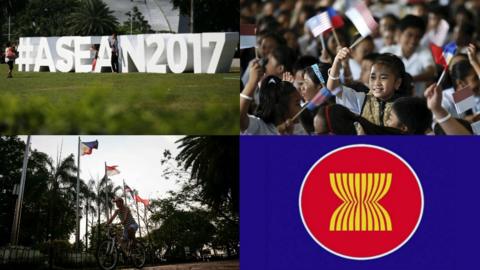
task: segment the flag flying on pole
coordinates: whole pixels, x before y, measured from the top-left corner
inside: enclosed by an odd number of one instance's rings
[[[476,104],[474,96],[474,92],[469,85],[467,86],[454,92],[452,95],[457,113],[460,114],[474,107],[475,107]]]
[[[90,155],[93,151],[93,149],[98,149],[98,140],[94,141],[88,142],[81,142],[80,145],[81,151],[81,155]]]
[[[125,185],[124,188],[124,192],[129,192],[133,200],[134,198],[135,200],[135,197],[132,189],[127,185]]]
[[[244,49],[251,48],[256,46],[256,26],[253,24],[241,24],[240,27],[240,49]]]
[[[135,200],[136,202],[140,202],[144,204],[146,206],[150,205],[149,204],[149,200],[147,199],[142,199],[139,195],[138,197],[138,193],[136,194],[135,195]]]
[[[118,175],[121,172],[116,168],[119,166],[115,165],[113,166],[106,166],[107,177],[108,176]]]
[[[331,7],[330,6],[327,10],[327,12],[330,18],[333,28],[338,29],[336,28],[341,28],[344,24],[343,18]]]
[[[448,66],[448,64],[455,54],[456,54],[457,48],[456,44],[453,42],[451,42],[446,44],[443,48],[438,46],[433,43],[430,44],[432,55],[436,64],[438,64],[442,66],[446,69]]]
[[[332,28],[332,24],[331,24],[329,16],[327,12],[323,12],[319,14],[314,16],[307,20],[306,24],[314,36],[315,37],[319,36],[320,35],[324,32]]]
[[[362,1],[358,2],[352,7],[347,10],[345,14],[351,21],[355,26],[358,31],[363,38],[371,34],[378,26],[370,11],[369,11],[367,7]]]

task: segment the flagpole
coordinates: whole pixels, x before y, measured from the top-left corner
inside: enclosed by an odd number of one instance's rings
[[[453,58],[454,57],[451,57],[448,62],[446,67],[443,70],[440,77],[437,82],[436,85],[437,87],[441,84],[443,80],[449,65],[450,65]],[[442,57],[444,57],[444,53],[442,51]]]
[[[136,198],[135,199],[136,206],[137,212],[137,218],[139,222],[138,221],[139,228],[140,238],[142,237],[141,228],[141,224],[140,220],[141,222],[139,215],[138,202]],[[136,196],[138,196],[138,191],[135,192]]]
[[[17,245],[18,243],[19,234],[21,218],[21,212],[23,201],[23,197],[26,177],[26,173],[28,162],[28,158],[31,135],[28,135],[27,140],[24,156],[20,185],[18,197],[16,202],[15,211],[12,229],[11,240],[11,244],[13,245]]]
[[[105,203],[105,209],[107,221],[109,219],[108,206],[108,198],[107,191],[106,189],[108,180],[107,171],[107,165],[105,161],[105,166],[104,171],[105,169],[105,174],[104,179],[105,177],[104,188],[106,200]]]
[[[127,203],[127,199],[125,189],[125,181],[123,178],[123,187],[124,201],[126,205]]]
[[[78,160],[77,162],[78,166],[77,170],[77,174],[76,201],[76,247],[77,253],[79,249],[79,237],[80,233],[79,214],[79,189],[80,184],[79,180],[80,170],[80,142],[81,144],[80,135],[78,138]]]
[[[337,44],[337,46],[340,46],[341,45],[338,38],[335,28],[332,26],[332,30],[335,40]]]
[[[356,40],[353,44],[349,46],[349,49],[352,49],[367,37],[368,36],[362,36]]]

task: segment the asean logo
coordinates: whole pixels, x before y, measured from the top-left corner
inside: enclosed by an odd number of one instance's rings
[[[369,145],[353,145],[337,149],[325,155],[313,165],[305,177],[300,191],[299,204],[301,217],[305,227],[310,235],[321,247],[334,254],[348,259],[365,260],[380,258],[398,250],[412,237],[420,223],[424,204],[422,187],[416,174],[407,162],[393,152],[380,147]]]

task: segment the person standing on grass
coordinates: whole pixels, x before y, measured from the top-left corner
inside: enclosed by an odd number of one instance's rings
[[[97,44],[92,44],[91,48],[89,49],[94,52],[95,52],[95,54],[94,58],[92,62],[92,67],[91,72],[94,72],[95,70],[96,64],[98,57],[98,52],[99,48]]]
[[[118,45],[117,34],[115,33],[113,33],[111,38],[109,41],[109,45],[111,49],[112,52],[111,57],[111,62],[112,72],[116,72],[117,73],[119,72],[118,65],[118,51],[119,53]]]
[[[8,64],[9,70],[7,77],[8,78],[12,78],[13,76],[12,77],[13,66],[15,58],[16,58],[15,47],[12,43],[8,42],[6,43],[7,47],[5,51],[5,62]]]

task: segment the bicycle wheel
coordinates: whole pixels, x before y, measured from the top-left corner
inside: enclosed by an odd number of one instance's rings
[[[130,256],[133,266],[137,268],[141,268],[144,266],[146,259],[146,253],[145,248],[143,244],[137,241],[130,249]]]
[[[97,251],[97,262],[100,268],[101,268],[105,270],[111,270],[115,268],[118,260],[118,252],[117,248],[113,245],[112,241],[104,241],[98,246]]]

